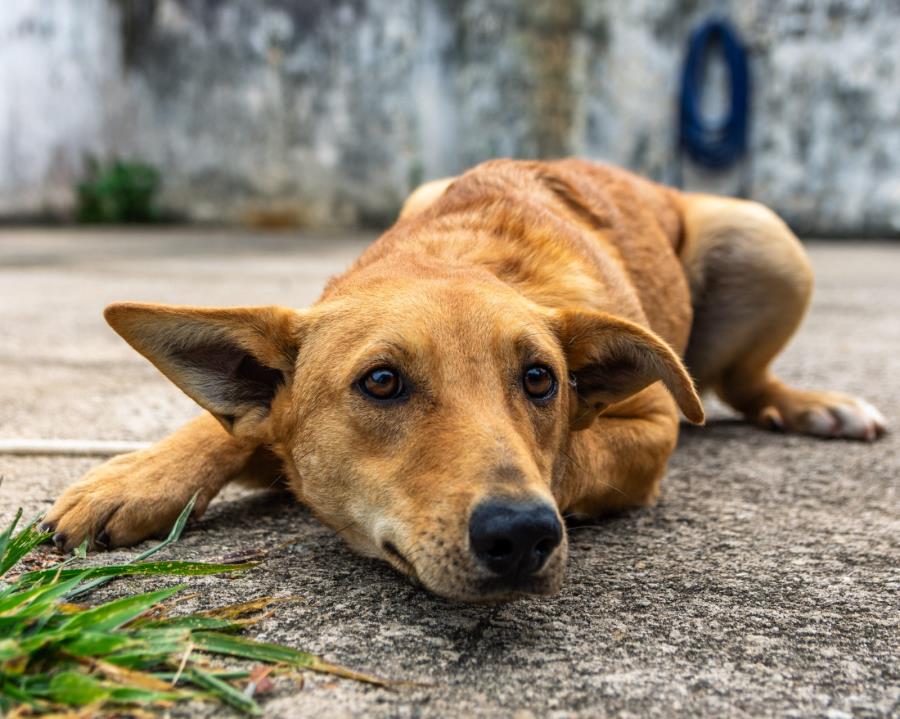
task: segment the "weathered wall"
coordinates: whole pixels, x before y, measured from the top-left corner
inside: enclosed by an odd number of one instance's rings
[[[5,0],[0,7],[0,214],[33,213],[48,207],[66,206],[71,200],[71,185],[86,152],[103,152],[106,148],[106,98],[119,87],[121,76],[118,60],[119,36],[115,17],[105,0]]]
[[[391,218],[404,194],[419,180],[450,174],[492,156],[538,157],[577,154],[617,162],[664,181],[673,178],[675,102],[681,58],[690,27],[716,9],[727,6],[751,50],[754,91],[750,195],[774,206],[803,232],[898,234],[900,225],[900,0],[629,0],[267,0],[4,0],[0,15],[0,214],[9,216],[66,210],[86,152],[140,158],[164,169],[166,205],[195,219],[289,218],[316,225],[382,224]],[[690,185],[728,189],[735,183],[687,172]]]

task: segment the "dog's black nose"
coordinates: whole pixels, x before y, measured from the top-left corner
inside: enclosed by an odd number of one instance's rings
[[[525,503],[508,500],[492,499],[477,505],[470,518],[469,529],[470,545],[475,557],[494,573],[503,577],[523,577],[537,572],[560,543],[562,538],[562,527],[553,508],[543,503]]]

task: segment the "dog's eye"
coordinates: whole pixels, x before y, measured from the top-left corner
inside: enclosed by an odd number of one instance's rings
[[[555,394],[557,386],[556,380],[551,370],[545,366],[541,365],[533,365],[525,370],[523,377],[523,387],[527,395],[534,400],[546,400],[550,398]]]
[[[401,378],[398,372],[390,368],[383,367],[372,370],[359,380],[358,385],[362,392],[373,399],[384,400],[396,399],[403,394],[404,388]]]

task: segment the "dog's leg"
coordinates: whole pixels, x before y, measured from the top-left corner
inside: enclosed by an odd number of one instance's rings
[[[665,473],[668,460],[676,445],[679,428],[678,411],[672,399],[658,382],[627,401],[615,406],[615,416],[600,415],[588,429],[573,433],[571,443],[563,455],[568,467],[563,480],[554,491],[560,508],[570,516],[596,517],[620,510],[653,504],[659,494],[659,484]]]
[[[200,516],[214,496],[230,481],[239,477],[249,467],[259,468],[267,464],[258,460],[261,450],[254,445],[241,443],[228,433],[210,414],[205,413],[165,439],[147,449],[114,458],[96,468],[64,492],[45,517],[44,524],[55,532],[54,543],[65,552],[77,546],[87,537],[94,546],[114,547],[131,545],[149,537],[166,533],[194,493],[199,494],[193,515]],[[272,481],[271,477],[256,477],[256,481]]]
[[[774,213],[757,203],[702,195],[682,195],[685,234],[682,258],[690,284],[694,309],[694,325],[685,359],[700,388],[713,388],[726,402],[760,426],[826,437],[840,437],[873,440],[884,431],[884,420],[875,408],[863,400],[833,392],[803,391],[787,386],[770,372],[770,365],[798,327],[808,305],[812,287],[812,272],[800,242]]]

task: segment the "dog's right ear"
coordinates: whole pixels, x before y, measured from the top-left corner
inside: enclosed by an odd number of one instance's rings
[[[189,396],[215,416],[227,430],[238,436],[255,435],[268,415],[273,400],[280,387],[289,383],[292,378],[303,324],[301,312],[278,306],[212,309],[133,303],[116,303],[106,308],[104,316],[113,329]]]

